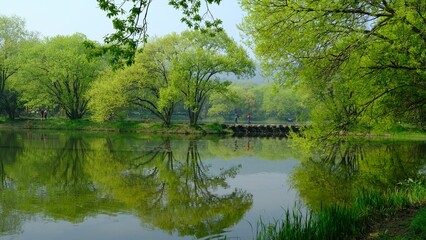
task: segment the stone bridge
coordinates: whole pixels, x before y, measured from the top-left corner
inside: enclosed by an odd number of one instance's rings
[[[301,125],[293,124],[222,124],[222,128],[232,130],[235,136],[288,136],[290,132],[299,132]]]

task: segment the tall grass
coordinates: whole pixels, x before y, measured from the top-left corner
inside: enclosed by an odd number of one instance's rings
[[[328,207],[318,212],[309,212],[304,216],[299,213],[301,212],[286,210],[284,219],[271,224],[267,224],[260,222],[257,234],[257,239],[262,240],[281,239],[279,240],[296,239],[316,239],[320,240],[339,239],[346,239],[351,236],[355,236],[359,231],[359,227],[361,224],[359,222],[358,213],[352,208],[337,205]]]
[[[258,226],[257,237],[258,240],[285,240],[294,239],[307,240],[311,239],[320,240],[347,239],[352,239],[363,234],[368,226],[372,216],[389,214],[405,206],[417,204],[426,200],[426,185],[420,181],[411,181],[403,184],[392,190],[388,190],[384,192],[364,191],[360,191],[357,195],[352,204],[341,204],[337,203],[333,205],[321,208],[320,210],[314,211],[310,210],[306,214],[302,214],[300,210],[286,211],[283,219],[270,223],[259,222]]]

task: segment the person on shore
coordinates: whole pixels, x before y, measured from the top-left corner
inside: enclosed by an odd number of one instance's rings
[[[238,124],[238,120],[239,116],[238,114],[235,114],[235,124]]]
[[[252,123],[251,122],[251,116],[249,112],[247,116],[248,124]]]

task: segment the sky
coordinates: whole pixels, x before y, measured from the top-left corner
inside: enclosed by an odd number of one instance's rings
[[[105,16],[105,12],[99,9],[96,0],[0,0],[0,15],[4,15],[9,17],[15,15],[25,19],[27,30],[39,32],[44,37],[49,37],[59,35],[71,35],[78,32],[85,34],[88,38],[99,42],[103,42],[103,37],[108,34],[113,32],[111,21]],[[168,0],[154,0],[149,11],[148,24],[148,32],[149,36],[161,36],[173,32],[180,32],[187,29],[186,25],[180,22],[181,13],[167,4]],[[214,16],[222,20],[225,31],[239,43],[242,44],[240,34],[236,25],[242,21],[243,13],[239,5],[237,0],[223,0],[220,6],[214,6],[210,8]]]

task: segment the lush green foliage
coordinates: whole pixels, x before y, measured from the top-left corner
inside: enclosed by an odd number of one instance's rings
[[[421,172],[425,163],[422,159],[424,144],[420,143],[416,144],[410,142],[402,144],[397,142],[391,141],[384,145],[381,141],[365,141],[361,139],[341,139],[318,142],[311,139],[294,138],[292,147],[298,149],[300,154],[297,158],[301,160],[301,164],[295,168],[291,175],[290,181],[293,187],[297,189],[307,209],[286,212],[287,217],[270,225],[264,223],[260,225],[259,239],[348,239],[356,237],[363,233],[370,222],[371,217],[378,218],[389,215],[407,206],[411,206],[423,203],[426,199],[426,191],[425,176]]]
[[[306,214],[301,211],[286,211],[285,218],[274,223],[270,224],[260,223],[257,235],[257,239],[298,239],[302,240],[307,239],[351,239],[361,236],[370,222],[370,217],[390,214],[397,210],[409,205],[413,205],[421,203],[426,200],[426,185],[421,182],[412,182],[400,187],[383,192],[371,191],[363,191],[358,193],[354,201],[348,205],[342,205],[339,203],[316,210],[308,210]],[[420,229],[418,224],[425,219],[414,221],[412,225],[413,229]],[[419,215],[418,219],[422,219]]]
[[[95,80],[101,70],[107,66],[99,59],[92,57],[91,50],[86,48],[83,43],[87,38],[81,34],[75,34],[71,36],[59,36],[47,39],[43,42],[36,44],[26,51],[25,70],[20,77],[20,88],[23,92],[28,107],[34,108],[41,107],[40,103],[47,104],[43,107],[53,107],[57,106],[64,111],[67,117],[71,119],[79,119],[83,117],[88,110],[87,106],[89,99],[86,95],[91,83]]]
[[[237,114],[241,116],[241,122],[245,122],[247,113],[251,113],[252,121],[259,122],[282,122],[307,121],[308,113],[308,109],[302,105],[302,97],[297,92],[290,89],[283,89],[273,84],[258,85],[250,84],[243,84],[234,82],[229,88],[228,94],[213,94],[209,99],[210,106],[208,110],[208,117],[217,121],[231,121]]]
[[[242,5],[248,14],[242,26],[249,38],[264,69],[278,81],[296,86],[307,95],[306,103],[312,111],[313,127],[323,129],[322,134],[335,133],[358,130],[367,131],[379,126],[388,126],[393,122],[401,121],[421,124],[425,122],[425,101],[426,97],[425,86],[426,37],[425,27],[426,5],[423,0],[363,1],[328,1],[294,0],[290,1],[268,0],[243,0]]]
[[[25,21],[18,17],[5,17],[0,15],[0,112],[6,112],[10,119],[14,119],[16,115],[19,104],[18,98],[20,94],[14,87],[13,77],[16,75],[22,66],[22,60],[21,55],[27,42],[31,41],[35,38],[35,34],[30,32],[25,29]]]
[[[133,66],[111,70],[107,69],[106,62],[110,59],[109,55],[99,55],[96,42],[90,42],[84,35],[58,36],[41,40],[36,35],[25,30],[25,23],[21,19],[4,17],[2,28],[2,75],[1,101],[3,113],[7,113],[11,119],[17,115],[31,117],[40,117],[39,110],[49,109],[49,116],[64,115],[72,119],[82,118],[89,112],[93,118],[102,121],[114,118],[124,119],[128,116],[141,116],[145,119],[159,118],[165,126],[170,126],[173,119],[180,121],[189,121],[191,125],[196,125],[201,117],[205,121],[230,121],[235,115],[246,116],[250,111],[254,121],[282,121],[299,118],[304,111],[297,96],[289,90],[274,92],[272,86],[263,86],[235,84],[230,85],[230,81],[240,77],[244,78],[253,74],[254,66],[247,53],[223,32],[211,34],[196,31],[169,35],[164,37],[151,39],[137,55]],[[185,111],[188,115],[184,118]]]
[[[245,50],[223,32],[218,33],[212,36],[193,31],[182,33],[181,50],[178,58],[174,59],[173,66],[173,82],[166,90],[167,94],[174,93],[181,95],[185,107],[188,111],[190,125],[197,125],[200,113],[209,97],[214,92],[222,94],[227,91],[227,87],[230,85],[230,81],[224,81],[220,74],[231,74],[238,77],[251,76],[254,71],[254,64],[249,58]]]
[[[134,61],[134,56],[139,44],[148,40],[147,29],[148,26],[147,17],[152,0],[123,0],[118,2],[110,0],[97,0],[99,7],[105,11],[108,18],[112,19],[113,26],[116,32],[105,37],[105,41],[108,45],[104,47],[104,51],[108,51],[112,53],[112,63],[120,65],[126,64],[131,65]],[[222,0],[169,0],[167,3],[182,12],[183,16],[181,19],[188,27],[205,32],[211,29],[218,31],[223,30],[220,26],[222,20],[214,18],[209,9],[209,4],[219,4]],[[202,13],[201,7],[204,2],[206,11]]]
[[[415,234],[421,238],[426,238],[426,208],[423,208],[415,217],[412,222],[411,221],[410,227],[414,232]]]
[[[283,119],[287,121],[306,121],[308,117],[308,109],[302,104],[303,98],[299,96],[296,92],[290,89],[285,89],[278,87],[274,85],[268,85],[263,92],[264,96],[263,99],[262,108],[265,112],[266,116],[270,117],[274,116],[278,119]]]
[[[108,72],[94,84],[91,93],[93,100],[92,106],[95,113],[94,117],[100,120],[106,120],[120,112],[121,108],[131,106],[137,106],[150,112],[161,120],[165,126],[170,126],[173,112],[177,102],[182,102],[188,114],[190,125],[197,125],[200,114],[209,97],[212,93],[221,94],[226,93],[230,82],[222,80],[221,74],[233,74],[237,76],[243,76],[251,74],[254,69],[254,65],[248,57],[246,52],[223,32],[211,36],[195,31],[178,34],[170,34],[161,38],[152,39],[136,57],[136,62],[127,68],[113,72]]]

